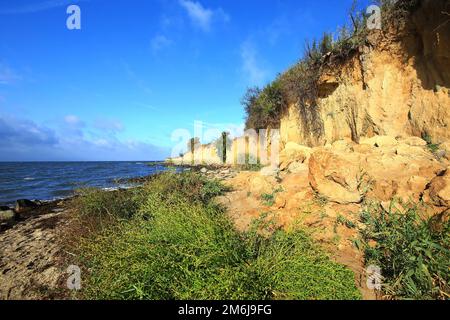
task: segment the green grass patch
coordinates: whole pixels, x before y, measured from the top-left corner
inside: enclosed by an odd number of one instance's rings
[[[276,189],[271,193],[269,194],[262,194],[261,196],[261,200],[263,203],[265,205],[270,207],[274,205],[276,200],[276,195],[281,192],[283,192],[283,191],[282,187],[280,187]]]
[[[356,287],[353,273],[345,267],[331,261],[302,230],[260,232],[268,226],[260,221],[248,233],[238,233],[222,208],[214,204],[213,198],[227,190],[219,182],[208,180],[195,173],[172,174],[166,173],[158,176],[144,186],[129,194],[134,200],[128,215],[119,210],[119,218],[101,230],[83,235],[76,246],[79,262],[86,271],[81,294],[84,299],[233,299],[357,299],[361,297]],[[95,207],[103,201],[97,201],[96,196],[104,200],[104,195],[93,193],[89,199],[82,200],[78,209],[84,216],[104,211]]]

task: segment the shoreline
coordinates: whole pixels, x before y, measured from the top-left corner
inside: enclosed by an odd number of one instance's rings
[[[62,212],[68,208],[68,203],[80,196],[76,193],[76,189],[72,189],[71,195],[64,197],[60,197],[52,199],[27,199],[21,198],[9,203],[0,203],[0,234],[10,229],[17,225],[22,223],[33,217],[38,217],[46,214]],[[159,171],[149,175],[130,178],[120,178],[115,181],[120,186],[114,187],[91,187],[106,192],[112,192],[137,188],[150,181],[160,174],[169,171],[171,167],[176,169],[178,173],[189,171],[198,172],[208,176],[221,179],[230,177],[229,175],[231,169],[217,166],[203,166],[173,165],[161,162],[156,162],[156,164],[165,166],[167,170]]]
[[[93,161],[89,162],[75,161],[65,161],[43,162],[37,161],[35,162],[0,162],[0,179],[2,183],[0,190],[0,206],[14,207],[18,199],[27,199],[39,203],[46,203],[66,199],[72,197],[77,189],[88,188],[92,187],[102,189],[114,189],[127,188],[130,180],[141,179],[161,171],[167,170],[168,164],[162,161]],[[85,166],[85,162],[90,164]]]

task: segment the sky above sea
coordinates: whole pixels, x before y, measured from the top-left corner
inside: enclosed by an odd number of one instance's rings
[[[124,0],[70,0],[0,0],[0,161],[95,160],[159,160],[169,156],[174,145],[173,132],[178,129],[185,129],[193,133],[194,121],[201,121],[204,127],[242,126],[245,116],[240,101],[248,87],[263,86],[300,59],[306,42],[320,37],[324,32],[333,32],[347,20],[352,0]],[[69,29],[67,7],[74,4],[80,8],[80,29]]]

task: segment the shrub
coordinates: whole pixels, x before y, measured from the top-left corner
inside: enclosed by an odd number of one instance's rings
[[[211,180],[196,172],[185,172],[182,174],[172,172],[166,173],[157,176],[149,183],[144,186],[144,191],[147,195],[150,192],[159,194],[164,198],[169,199],[173,196],[177,196],[181,195],[191,202],[201,202],[206,204],[213,198],[221,195],[225,192],[229,190],[229,188],[225,186],[218,180]]]
[[[277,80],[266,86],[263,90],[256,88],[249,89],[242,100],[247,116],[246,125],[246,129],[255,129],[255,130],[279,127],[280,116],[283,112],[286,105],[285,98],[282,91],[281,83]]]
[[[94,188],[85,188],[76,191],[77,196],[73,201],[72,205],[76,208],[78,214],[82,216],[99,217],[99,218],[107,216],[114,218],[125,219],[132,217],[138,209],[138,189],[107,191]]]
[[[388,297],[400,299],[448,299],[450,291],[449,283],[450,275],[448,266],[450,259],[450,224],[448,220],[438,221],[439,227],[433,228],[436,218],[429,220],[421,212],[421,207],[413,204],[401,205],[406,212],[401,212],[392,204],[390,212],[386,212],[378,205],[371,205],[362,213],[361,218],[366,227],[362,232],[362,236],[365,243],[365,258],[367,264],[374,264],[381,267],[385,283],[383,290]],[[376,244],[369,245],[370,240]]]

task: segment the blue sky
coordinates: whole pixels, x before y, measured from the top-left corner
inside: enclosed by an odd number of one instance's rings
[[[203,121],[207,126],[240,125],[245,115],[239,102],[247,87],[265,84],[300,58],[306,41],[318,37],[325,31],[334,31],[346,21],[351,0],[124,0],[86,0],[82,1],[48,0],[0,0],[0,161],[71,160],[157,160],[167,157],[176,142],[171,140],[172,132],[177,129],[184,128],[193,132],[194,121]],[[67,8],[71,4],[77,4],[81,9],[81,30],[68,30],[66,26]]]

